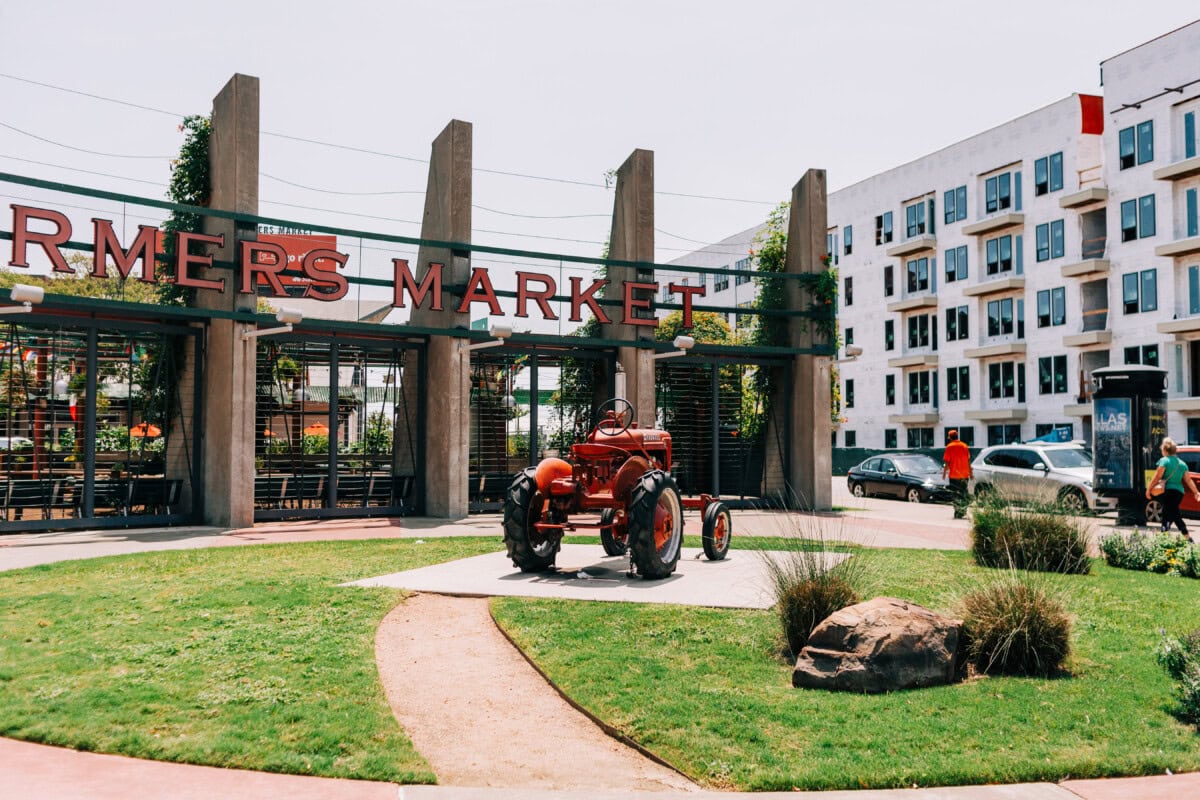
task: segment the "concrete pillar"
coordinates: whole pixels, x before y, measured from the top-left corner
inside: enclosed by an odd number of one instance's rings
[[[203,454],[203,514],[206,524],[229,527],[244,527],[253,524],[255,465],[254,461],[256,384],[256,340],[243,341],[242,334],[255,326],[224,319],[212,319],[207,331],[201,430]],[[259,132],[259,79],[236,73],[213,100],[210,158],[212,208],[246,214],[258,214]],[[231,271],[213,268],[202,277],[226,280],[226,291],[196,290],[195,307],[215,310],[255,311],[257,300],[254,294],[239,294]],[[210,249],[215,261],[235,262],[239,240],[256,238],[256,225],[205,216],[203,233],[225,236],[225,247]]]
[[[633,152],[617,172],[609,256],[619,260],[654,262],[654,176],[652,151],[638,149]],[[618,347],[618,362],[625,372],[626,399],[634,405],[636,421],[643,427],[653,427],[656,415],[653,350],[631,347]],[[606,306],[605,310],[614,321],[602,327],[604,338],[626,341],[653,341],[654,327],[623,324],[623,312],[620,307]],[[623,282],[654,282],[653,270],[610,265],[606,269],[606,276],[611,282],[606,297],[619,300],[623,298]],[[652,292],[638,289],[633,295],[638,298],[651,298]],[[653,319],[653,313],[647,309],[643,315]]]
[[[425,514],[435,517],[460,518],[468,514],[468,491],[470,411],[470,353],[467,340],[448,336],[433,336],[427,350],[426,415],[424,435]],[[472,214],[472,124],[453,119],[432,143],[421,238],[462,243],[470,242]],[[469,327],[470,314],[456,312],[461,299],[447,287],[466,285],[471,271],[471,252],[423,246],[419,250],[414,276],[422,281],[430,263],[443,263],[443,311],[433,311],[428,300],[424,308],[413,310],[411,320],[414,325],[448,329]],[[405,380],[405,387],[415,389],[415,381]]]
[[[816,510],[830,510],[832,501],[832,481],[830,356],[800,355],[794,357],[791,372],[791,391],[789,459],[789,482],[801,507]],[[827,218],[826,174],[824,170],[809,169],[793,189],[789,221],[785,269],[788,274],[819,273],[825,270]],[[814,320],[792,318],[789,322],[790,347],[809,348],[828,342],[817,329]],[[787,306],[792,309],[808,309],[813,297],[796,281],[787,281]]]

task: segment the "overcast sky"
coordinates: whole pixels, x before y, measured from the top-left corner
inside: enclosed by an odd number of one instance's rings
[[[694,199],[660,193],[657,200],[659,262],[761,222],[808,167],[825,167],[834,190],[1077,92],[1099,92],[1099,61],[1200,17],[1196,0],[1010,0],[1006,2],[690,2],[548,0],[377,2],[59,2],[44,0],[0,5],[0,170],[161,198],[180,139],[175,114],[208,112],[212,98],[235,71],[261,78],[263,130],[418,159],[428,158],[430,142],[452,117],[473,122],[475,167],[599,185],[595,187],[477,172],[474,185],[476,243],[597,256],[610,226],[612,196],[603,177],[638,147],[655,151],[656,190],[753,201]],[[262,214],[417,236],[414,224],[352,215],[420,220],[425,164],[266,137],[262,146]],[[27,83],[35,81],[172,112],[164,115]],[[4,204],[31,192],[0,184]],[[45,165],[49,164],[151,182],[136,182]],[[313,212],[278,202],[330,210]]]

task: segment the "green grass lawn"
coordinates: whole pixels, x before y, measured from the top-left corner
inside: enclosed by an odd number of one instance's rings
[[[1200,735],[1171,716],[1171,685],[1152,658],[1160,627],[1179,632],[1200,626],[1200,595],[1192,581],[1110,569],[1097,562],[1092,575],[1054,578],[1076,620],[1070,676],[1055,679],[985,678],[958,685],[875,697],[790,688],[790,665],[777,656],[781,647],[777,619],[769,612],[498,598],[492,602],[495,617],[546,673],[576,701],[695,778],[711,786],[747,790],[821,789],[1057,780],[1061,778],[1149,774],[1200,769]],[[990,573],[975,567],[965,552],[869,551],[877,591],[948,611],[961,588],[978,586]]]
[[[0,574],[0,735],[96,751],[167,760],[281,772],[423,783],[435,779],[393,717],[381,689],[374,660],[374,634],[380,620],[402,597],[396,590],[337,588],[342,582],[496,550],[499,542],[495,539],[354,542],[253,546],[155,553],[64,563]]]
[[[1200,770],[1200,735],[1173,718],[1170,682],[1152,660],[1160,626],[1177,633],[1200,625],[1200,598],[1194,582],[1097,566],[1093,575],[1058,579],[1077,618],[1072,677],[1053,680],[985,679],[951,687],[881,696],[860,696],[791,689],[789,665],[780,659],[777,622],[770,612],[508,598],[492,601],[495,616],[547,673],[581,704],[697,779],[716,788],[777,789],[975,783]],[[428,783],[434,776],[391,716],[377,678],[373,650],[375,627],[402,596],[394,590],[338,588],[337,583],[500,549],[497,537],[467,539],[340,542],[165,552],[59,564],[0,574],[0,735],[133,756],[285,772]],[[951,608],[958,590],[990,573],[973,567],[965,553],[868,550],[878,590],[941,609]]]

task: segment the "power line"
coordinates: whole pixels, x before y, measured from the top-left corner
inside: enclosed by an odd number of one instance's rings
[[[0,158],[3,158],[29,164],[48,167],[81,173],[150,185],[164,190],[168,187],[163,183],[102,172],[29,159],[0,153]]]
[[[424,194],[424,190],[393,190],[357,192],[326,189],[306,185],[294,182],[260,171],[261,176],[280,183],[305,190],[327,194],[345,196],[384,196],[391,195]]]
[[[6,128],[20,134],[48,144],[79,152],[100,156],[116,158],[137,159],[154,159],[171,161],[172,157],[168,156],[161,156],[109,153],[87,149],[59,142],[16,127],[0,121],[0,127]]]

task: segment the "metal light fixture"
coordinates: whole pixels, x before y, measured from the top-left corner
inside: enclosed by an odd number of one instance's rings
[[[495,347],[503,345],[506,339],[510,338],[514,332],[510,325],[493,325],[489,327],[489,335],[494,338],[490,341],[474,344],[468,346],[468,350],[473,351]]]
[[[19,306],[0,307],[0,314],[27,313],[32,311],[33,304],[39,304],[44,300],[45,289],[39,286],[17,283],[10,290],[10,298],[14,301],[23,304]]]
[[[677,357],[687,355],[689,350],[695,346],[695,340],[692,336],[680,335],[673,340],[673,344],[676,350],[663,353],[658,353],[653,356],[655,360]]]
[[[303,314],[299,311],[293,309],[279,308],[276,313],[276,321],[285,324],[275,327],[248,331],[242,334],[243,341],[263,336],[289,332],[293,331],[293,326],[303,321]]]

